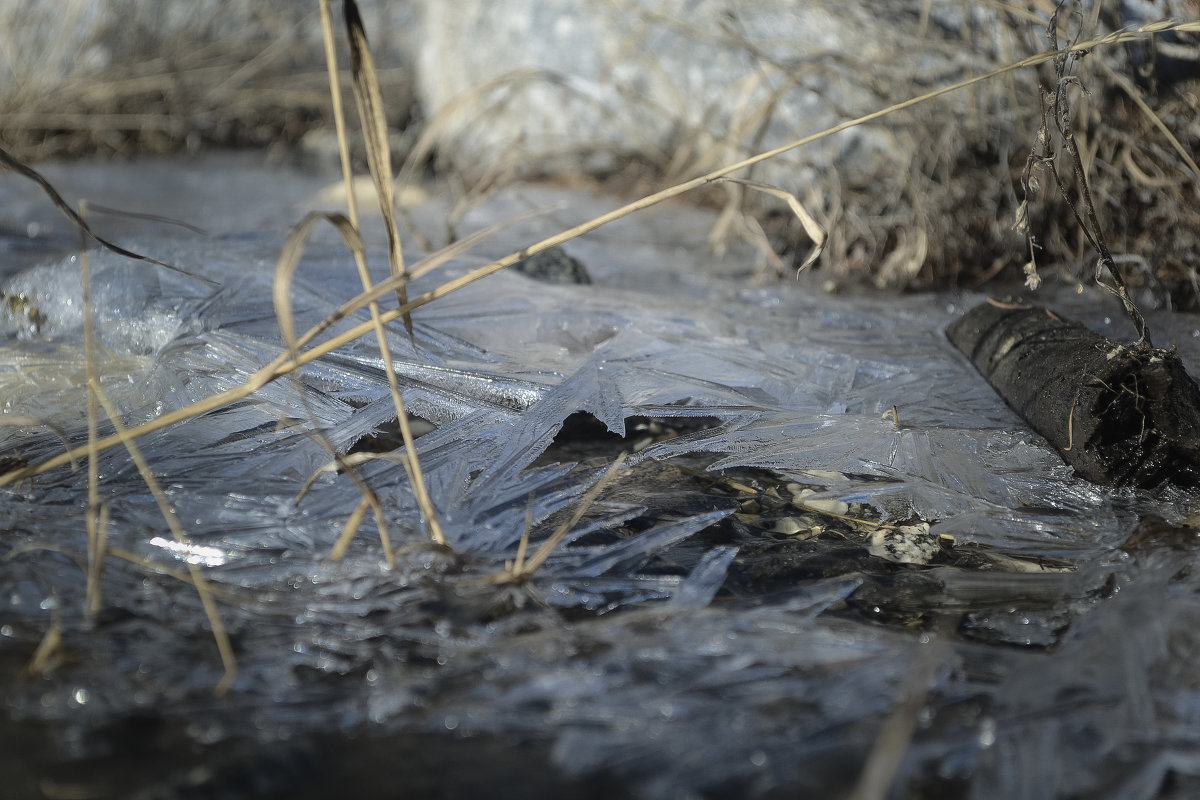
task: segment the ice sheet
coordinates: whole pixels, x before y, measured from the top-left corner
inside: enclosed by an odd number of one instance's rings
[[[897,787],[965,787],[963,796],[1062,794],[1148,797],[1167,775],[1197,777],[1200,715],[1193,655],[1200,651],[1197,544],[1182,533],[1161,553],[1118,550],[1139,517],[1152,511],[1178,523],[1196,510],[1191,497],[1108,492],[1079,480],[993,394],[940,331],[974,296],[829,296],[805,281],[749,287],[753,255],[740,248],[719,262],[694,235],[712,217],[675,207],[619,224],[577,245],[594,283],[552,286],[504,272],[416,311],[413,340],[396,325],[387,334],[406,404],[436,427],[417,441],[449,550],[429,545],[404,466],[394,457],[353,467],[380,499],[397,562],[389,566],[371,513],[340,563],[328,557],[361,495],[344,469],[324,469],[301,500],[308,478],[387,428],[395,414],[372,336],[238,402],[140,440],[191,542],[174,543],[126,452],[114,448],[99,459],[111,546],[143,561],[109,558],[104,573],[105,616],[95,623],[83,615],[86,470],[63,468],[0,492],[0,642],[29,651],[57,618],[67,647],[88,657],[8,692],[9,712],[80,727],[141,712],[230,732],[251,723],[263,738],[332,728],[530,737],[543,741],[566,773],[615,775],[647,798],[800,790],[831,796],[847,791],[901,692],[912,659],[933,641],[945,641]],[[143,242],[194,268],[219,287],[94,252],[105,384],[132,425],[237,385],[282,351],[269,288],[278,236]],[[52,421],[76,445],[85,439],[77,260],[68,256],[14,276],[2,287],[9,298],[0,345],[4,411]],[[571,210],[522,224],[442,270],[455,275],[563,223],[608,208],[603,198],[522,187],[470,213],[465,226],[479,228],[530,204]],[[495,582],[528,530],[531,552],[569,515],[618,450],[632,448],[648,418],[669,432],[654,434],[532,579],[512,585]],[[351,259],[324,243],[305,255],[292,295],[300,325],[315,323],[357,290]],[[151,567],[180,568],[191,558],[217,588],[242,670],[228,699],[210,700],[221,670],[195,591]],[[949,549],[929,565],[884,563],[867,552],[869,526],[923,522]],[[9,466],[42,461],[62,448],[51,428],[0,426],[0,454]],[[1120,337],[1114,304],[1066,285],[1047,300]],[[1193,369],[1200,363],[1197,318],[1151,316]],[[816,490],[807,499],[841,501],[860,527],[798,507],[778,491],[791,482]],[[596,419],[596,433],[569,451],[569,420],[580,411]],[[783,517],[801,534],[771,533]],[[437,285],[431,274],[409,294]]]

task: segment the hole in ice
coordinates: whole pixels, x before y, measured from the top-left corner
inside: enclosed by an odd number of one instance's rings
[[[401,449],[404,445],[398,421],[394,418],[376,427],[374,431],[358,439],[348,450],[348,454],[361,453],[384,453],[391,452]],[[410,414],[409,418],[410,428],[414,438],[419,438],[437,428],[432,422]]]
[[[639,452],[651,444],[675,438],[684,434],[716,428],[721,421],[712,417],[651,418],[640,416],[629,417],[626,421],[627,436],[623,437],[609,431],[603,422],[588,412],[577,412],[567,417],[552,443],[535,464],[542,465],[557,462],[576,461],[585,462],[599,457],[609,461],[622,451]]]

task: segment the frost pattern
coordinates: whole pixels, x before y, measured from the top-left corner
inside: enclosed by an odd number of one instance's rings
[[[924,643],[909,627],[874,624],[846,610],[880,590],[862,577],[808,575],[762,599],[748,586],[726,593],[758,543],[711,544],[705,531],[740,530],[737,502],[718,496],[682,501],[668,480],[602,497],[528,583],[502,587],[487,581],[516,555],[524,533],[536,549],[604,470],[604,458],[559,463],[544,457],[573,415],[583,411],[629,444],[634,418],[704,422],[635,453],[631,464],[681,463],[712,474],[757,467],[812,488],[810,497],[873,510],[881,523],[904,523],[989,555],[993,568],[976,571],[902,563],[892,592],[915,592],[940,613],[978,638],[952,639],[929,688],[931,715],[902,767],[901,782],[938,774],[969,783],[972,796],[1148,796],[1167,778],[1197,780],[1200,709],[1190,655],[1200,651],[1197,549],[1133,558],[1116,549],[1141,512],[1184,518],[1192,501],[1109,494],[1079,480],[994,396],[940,332],[971,297],[838,298],[787,283],[756,290],[669,241],[684,234],[666,211],[617,227],[607,243],[579,242],[577,251],[595,277],[592,286],[545,285],[505,272],[417,311],[414,339],[393,328],[388,335],[407,406],[434,427],[417,443],[452,552],[428,545],[404,467],[383,458],[354,467],[383,503],[398,562],[387,569],[371,515],[340,564],[326,558],[360,495],[345,473],[325,468],[300,503],[295,501],[309,477],[332,463],[325,443],[344,455],[386,428],[394,417],[380,360],[370,336],[264,388],[250,399],[150,435],[141,441],[193,543],[174,546],[126,453],[110,449],[99,460],[113,546],[164,567],[199,558],[219,589],[242,669],[231,704],[204,713],[233,729],[251,715],[263,735],[337,727],[542,737],[565,772],[618,774],[646,797],[678,797],[735,786],[752,796],[782,785],[827,793],[847,789]],[[61,611],[64,637],[76,650],[104,654],[106,669],[73,671],[51,689],[17,686],[7,703],[13,714],[70,719],[70,689],[86,685],[97,718],[132,713],[130,697],[191,722],[220,673],[194,592],[124,561],[109,561],[104,572],[105,603],[125,612],[95,627],[81,615],[84,576],[68,553],[82,553],[86,471],[62,469],[0,494],[0,616],[14,641],[35,643],[50,621],[48,601]],[[177,246],[219,289],[93,252],[108,384],[131,425],[236,385],[280,352],[269,282],[277,242],[250,239]],[[71,258],[11,278],[6,296],[36,297],[40,324],[18,303],[3,320],[0,367],[4,412],[52,420],[75,444],[85,440],[76,263]],[[355,291],[349,258],[314,244],[293,291],[299,326],[315,324]],[[62,449],[49,428],[0,427],[0,452],[34,463]],[[1187,317],[1164,322],[1192,365],[1199,363]],[[501,239],[446,268],[454,275],[505,247]],[[1054,653],[980,644],[981,638],[1058,645]],[[1100,327],[1099,307],[1075,301],[1075,310]],[[431,275],[409,289],[413,296],[436,285]],[[955,714],[959,699],[974,697],[971,714]],[[505,233],[527,243],[538,229]],[[619,240],[665,244],[621,249]]]

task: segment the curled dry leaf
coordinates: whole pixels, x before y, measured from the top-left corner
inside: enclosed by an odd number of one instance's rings
[[[805,208],[798,198],[792,193],[778,187],[753,181],[733,178],[724,179],[770,195],[785,201],[804,228],[806,234],[813,244],[803,263],[797,268],[797,273],[803,272],[814,264],[823,252],[828,236],[826,231]]]

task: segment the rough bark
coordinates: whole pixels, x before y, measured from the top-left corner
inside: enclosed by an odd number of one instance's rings
[[[1200,391],[1173,350],[1148,349],[1141,351],[1115,343],[1074,321],[1062,319],[1044,308],[986,303],[967,313],[947,328],[948,339],[971,360],[1000,396],[1055,448],[1080,477],[1100,484],[1149,488],[1168,483],[1190,487],[1200,485]]]

